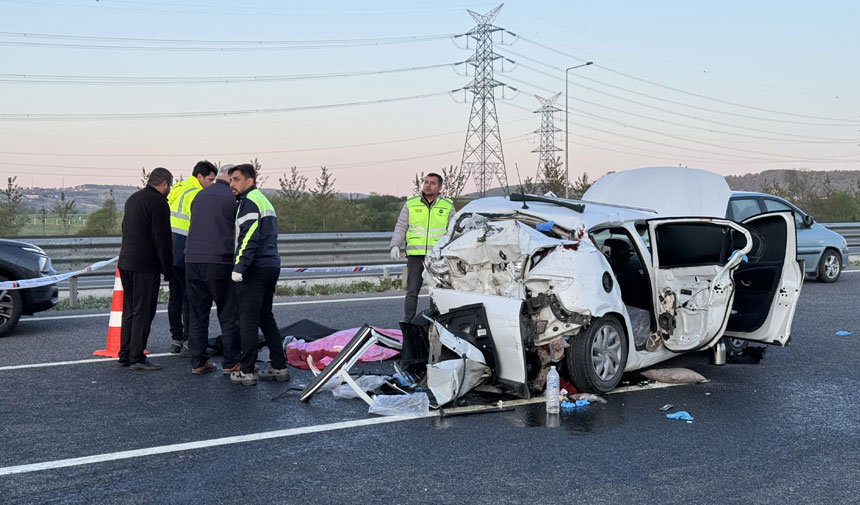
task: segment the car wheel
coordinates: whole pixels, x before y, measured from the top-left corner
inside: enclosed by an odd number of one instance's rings
[[[9,333],[17,324],[22,312],[22,300],[20,291],[16,290],[0,290],[0,337]],[[0,282],[7,281],[5,277],[0,276]]]
[[[567,363],[574,386],[582,392],[599,393],[607,393],[617,386],[621,379],[625,368],[628,350],[628,343],[626,335],[618,321],[611,317],[603,317],[593,321],[585,331],[576,336],[567,356]]]
[[[826,250],[823,254],[819,262],[817,279],[821,282],[830,283],[835,282],[839,279],[841,272],[841,258],[839,254],[832,250]]]
[[[727,356],[736,355],[741,355],[743,351],[748,345],[748,341],[734,338],[724,337],[722,340],[726,348],[726,352]]]

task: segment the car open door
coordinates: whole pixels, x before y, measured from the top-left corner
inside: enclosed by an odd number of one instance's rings
[[[730,337],[785,346],[790,341],[790,329],[803,279],[803,273],[797,257],[797,247],[794,218],[791,212],[780,211],[757,215],[742,222],[751,233],[754,246],[748,254],[748,261],[741,265],[735,273],[736,291],[732,310],[725,334]]]
[[[681,352],[708,347],[719,339],[725,329],[734,295],[733,273],[751,247],[751,235],[743,226],[728,220],[708,218],[665,218],[648,221],[652,243],[653,291],[655,314],[658,324],[658,333],[662,338],[664,347],[670,351]]]

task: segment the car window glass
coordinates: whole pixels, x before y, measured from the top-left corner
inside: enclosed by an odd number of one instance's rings
[[[804,227],[803,221],[802,217],[799,212],[795,212],[795,209],[783,202],[766,198],[764,201],[765,206],[768,211],[783,211],[788,210],[793,212],[795,223],[796,228]]]
[[[730,252],[731,246],[727,228],[723,226],[709,223],[672,223],[658,226],[655,230],[655,245],[659,259],[659,268],[672,268],[703,265],[724,265]]]
[[[757,200],[750,198],[743,198],[741,199],[735,199],[731,200],[731,206],[733,218],[736,221],[742,221],[747,218],[761,213]]]

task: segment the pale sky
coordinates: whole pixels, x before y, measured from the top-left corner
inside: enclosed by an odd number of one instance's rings
[[[270,187],[295,164],[312,185],[322,165],[333,171],[337,191],[409,195],[414,174],[460,164],[472,97],[459,90],[472,79],[462,62],[474,54],[474,44],[459,36],[475,26],[466,9],[487,13],[499,3],[450,1],[320,1],[316,2],[183,0],[0,0],[0,176],[17,175],[20,186],[58,187],[85,184],[138,184],[141,167],[165,166],[177,176],[187,176],[197,159],[234,164],[259,158]],[[568,72],[570,179],[586,172],[593,180],[609,170],[681,164],[731,175],[773,169],[860,170],[860,71],[858,66],[860,3],[847,1],[511,1],[505,2],[494,24],[511,32],[496,37],[495,52],[517,63],[496,64],[496,79],[518,90],[496,88],[496,101],[509,183],[535,174],[537,163],[538,95],[548,97],[560,92],[557,107],[565,108],[565,68],[592,60],[595,64]],[[564,111],[555,114],[556,146],[565,149]]]

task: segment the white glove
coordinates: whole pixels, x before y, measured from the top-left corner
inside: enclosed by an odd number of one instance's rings
[[[242,282],[243,280],[243,274],[238,272],[233,272],[232,271],[231,276],[232,281],[237,282]]]
[[[401,254],[399,246],[392,246],[390,251],[390,255],[391,259],[395,261],[399,261],[401,256]]]

